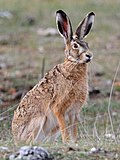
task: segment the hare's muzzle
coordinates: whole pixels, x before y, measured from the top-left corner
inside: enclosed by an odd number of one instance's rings
[[[85,53],[87,54],[85,55],[86,57],[86,63],[90,62],[93,58],[93,53],[89,51]]]

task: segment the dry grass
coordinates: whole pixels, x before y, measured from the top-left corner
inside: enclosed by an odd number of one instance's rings
[[[98,1],[92,0],[81,1],[77,0],[73,1],[69,0],[60,1],[56,0],[48,1],[29,0],[31,1],[23,0],[20,1],[16,0],[0,0],[0,10],[9,10],[13,15],[13,19],[9,20],[0,17],[0,35],[13,35],[7,45],[0,44],[0,64],[5,64],[6,67],[0,68],[0,121],[0,146],[8,146],[13,151],[17,149],[13,142],[11,132],[11,120],[13,115],[13,111],[16,106],[15,105],[20,102],[20,98],[13,100],[9,99],[15,94],[10,90],[15,88],[15,92],[28,90],[40,79],[43,59],[45,58],[45,72],[56,64],[62,62],[64,56],[63,52],[64,48],[62,38],[58,37],[41,37],[37,35],[37,30],[40,26],[44,28],[51,27],[55,27],[55,11],[60,8],[66,11],[70,15],[74,28],[86,13],[92,10],[96,13],[95,24],[92,32],[86,40],[88,42],[91,49],[94,53],[94,57],[93,62],[89,66],[90,87],[96,87],[100,90],[100,94],[91,96],[87,106],[82,109],[81,116],[81,121],[79,125],[79,138],[78,147],[74,144],[66,145],[66,146],[61,143],[61,137],[55,144],[55,148],[51,143],[41,145],[47,148],[59,159],[71,159],[75,158],[88,159],[88,156],[83,154],[82,152],[90,149],[95,146],[99,148],[103,148],[111,153],[107,155],[108,156],[98,155],[89,157],[89,159],[102,159],[109,158],[110,154],[113,159],[116,153],[119,153],[120,131],[120,112],[119,108],[120,104],[120,93],[119,86],[114,87],[115,82],[120,82],[120,72],[119,63],[120,59],[119,55],[120,49],[120,35],[119,31],[120,23],[120,10],[119,8],[120,4],[119,0],[114,3],[112,0],[107,1],[99,0]],[[31,16],[35,19],[35,25],[29,25],[26,21],[26,17]],[[43,52],[41,54],[38,50],[39,46],[43,48]],[[75,148],[75,151],[69,151],[69,147]],[[110,134],[111,136],[106,138],[105,134]],[[6,101],[2,101],[4,97]],[[115,139],[111,137],[115,135]]]

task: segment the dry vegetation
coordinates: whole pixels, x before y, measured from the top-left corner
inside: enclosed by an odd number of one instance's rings
[[[90,0],[81,1],[77,0],[60,0],[44,0],[46,1],[38,0],[1,0],[0,3],[0,146],[8,146],[11,152],[17,149],[13,142],[11,132],[11,121],[13,114],[13,112],[19,102],[21,97],[25,94],[25,92],[32,88],[43,75],[47,71],[56,64],[62,62],[64,57],[63,53],[64,49],[63,41],[60,36],[42,36],[38,34],[38,29],[41,28],[45,29],[47,28],[56,27],[55,22],[55,11],[60,8],[66,11],[71,18],[74,28],[84,15],[93,10],[96,14],[94,27],[88,38],[85,40],[88,42],[91,49],[94,53],[94,57],[93,61],[89,66],[89,71],[90,97],[87,104],[83,109],[81,113],[81,121],[79,125],[79,140],[78,145],[73,144],[65,145],[62,144],[60,139],[54,144],[40,144],[49,149],[56,159],[67,159],[65,160],[76,159],[119,159],[120,145],[120,75],[120,4],[119,0],[114,1],[110,0]],[[91,150],[92,147],[103,148],[104,152],[99,152],[95,154],[88,155],[83,153]],[[0,159],[4,159],[9,153],[4,153],[0,151]],[[8,11],[7,16],[1,16],[4,11]]]

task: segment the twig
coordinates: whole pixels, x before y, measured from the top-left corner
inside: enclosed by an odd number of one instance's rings
[[[115,143],[117,143],[116,137],[115,134],[113,125],[112,118],[110,111],[111,102],[113,90],[114,85],[118,72],[120,65],[120,60],[119,62],[114,76],[113,81],[110,92],[109,100],[108,107],[108,113],[110,121],[112,131],[115,137]]]
[[[15,107],[19,104],[17,104],[13,106],[8,109],[0,114],[0,116],[1,116],[8,112],[9,111],[13,110],[15,108],[17,108]]]
[[[98,120],[99,114],[100,113],[98,113],[95,119],[93,131],[93,136],[95,137],[96,136],[98,140],[100,140],[100,136],[99,138],[96,125]]]
[[[43,78],[45,70],[45,57],[43,57],[42,62],[41,74],[41,78]]]

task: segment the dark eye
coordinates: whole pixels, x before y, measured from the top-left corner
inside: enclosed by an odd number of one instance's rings
[[[78,49],[78,44],[74,43],[73,47],[74,49]]]

